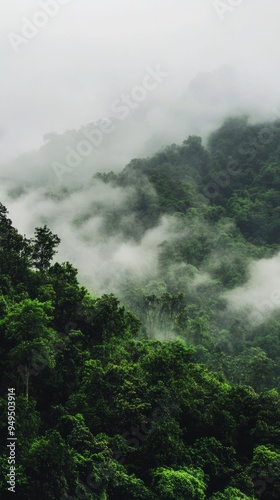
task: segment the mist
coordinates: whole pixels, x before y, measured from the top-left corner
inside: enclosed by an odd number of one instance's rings
[[[268,319],[275,310],[279,310],[280,306],[280,252],[270,259],[262,259],[252,262],[249,267],[249,279],[244,286],[236,288],[226,293],[225,296],[229,304],[229,308],[236,312],[248,312],[249,316],[249,321],[253,324],[257,325],[262,323]]]
[[[217,8],[217,2],[184,0],[144,0],[132,3],[127,0],[93,2],[89,0],[57,2],[55,14],[45,14],[45,26],[37,27],[35,22],[47,1],[17,0],[2,6],[1,26],[2,42],[0,54],[4,69],[0,83],[2,99],[0,105],[2,123],[0,127],[1,162],[0,166],[1,200],[7,207],[14,225],[30,238],[35,227],[46,223],[61,239],[57,260],[71,262],[78,268],[81,281],[95,293],[120,292],[121,282],[127,277],[146,285],[158,276],[158,259],[161,245],[177,238],[192,238],[191,233],[182,233],[173,217],[165,216],[152,228],[142,231],[137,241],[124,237],[121,227],[135,224],[133,217],[124,216],[116,231],[107,230],[103,212],[120,210],[134,197],[133,188],[117,188],[99,181],[94,177],[97,172],[120,172],[132,158],[151,156],[167,144],[180,143],[190,135],[200,135],[205,145],[210,133],[218,127],[226,117],[248,114],[253,122],[274,119],[279,112],[280,100],[279,92],[280,74],[278,55],[280,4],[275,0],[271,0],[268,5],[260,0],[237,2],[224,1],[226,8],[222,11]],[[251,264],[249,282],[242,287],[232,290],[226,297],[231,307],[240,310],[247,306],[254,315],[279,287],[279,256]],[[196,269],[190,287],[211,282],[211,268]],[[280,304],[272,302],[271,310]],[[157,197],[150,185],[151,196]]]
[[[17,0],[2,6],[1,26],[2,42],[0,52],[4,73],[0,83],[1,95],[5,96],[1,103],[1,136],[2,158],[7,160],[34,149],[39,149],[44,135],[52,132],[63,134],[65,130],[79,130],[82,126],[112,115],[112,102],[141,83],[147,67],[159,65],[169,75],[160,87],[152,91],[129,118],[138,124],[132,131],[128,125],[123,131],[127,144],[133,142],[120,159],[126,162],[145,148],[145,143],[155,136],[162,142],[168,140],[179,140],[190,132],[203,134],[228,112],[249,110],[257,116],[261,114],[271,115],[273,109],[279,105],[278,26],[279,2],[273,0],[267,5],[260,0],[242,2],[226,11],[221,19],[214,2],[206,0],[195,2],[188,0],[159,0],[135,2],[124,0],[98,2],[69,0],[61,2],[56,15],[46,17],[46,26],[34,29],[34,34],[13,44],[13,36],[24,36],[26,23],[31,22],[49,1]]]
[[[78,268],[81,281],[89,287],[91,291],[99,294],[112,292],[120,294],[121,285],[128,273],[131,280],[141,283],[155,279],[158,273],[158,248],[163,242],[185,237],[184,231],[178,235],[179,223],[171,216],[163,216],[157,225],[144,233],[138,242],[132,239],[127,239],[122,233],[122,227],[136,224],[132,213],[131,216],[123,215],[116,232],[107,228],[104,214],[108,211],[121,211],[130,201],[134,196],[134,190],[130,188],[124,189],[111,187],[95,179],[89,186],[70,193],[62,199],[56,199],[42,188],[29,188],[14,197],[11,185],[7,184],[2,185],[0,193],[2,202],[9,207],[9,214],[19,231],[28,237],[32,237],[35,226],[46,224],[62,239],[55,261],[70,261]],[[151,187],[151,195],[156,198],[156,194]],[[95,212],[100,212],[100,207],[102,215]]]

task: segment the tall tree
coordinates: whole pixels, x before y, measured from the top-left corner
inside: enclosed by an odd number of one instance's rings
[[[38,270],[42,271],[46,271],[50,267],[50,263],[52,259],[56,252],[56,248],[59,244],[61,240],[57,235],[53,234],[49,228],[45,224],[43,228],[39,227],[35,228],[35,238],[32,240],[33,250],[32,256],[34,265]]]
[[[0,323],[4,330],[4,334],[9,350],[8,359],[14,369],[15,365],[22,376],[25,388],[25,396],[28,401],[29,394],[29,382],[31,374],[38,375],[44,367],[48,366],[53,367],[55,363],[54,354],[55,354],[54,345],[56,337],[56,332],[50,327],[51,315],[53,309],[50,302],[41,303],[38,299],[32,300],[26,299],[11,307],[7,315]]]

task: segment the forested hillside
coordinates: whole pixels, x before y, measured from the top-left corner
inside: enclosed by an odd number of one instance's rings
[[[126,271],[117,276],[116,292],[100,296],[79,283],[78,272],[71,263],[53,260],[61,240],[47,225],[37,227],[31,239],[18,233],[9,217],[9,207],[0,204],[0,226],[1,436],[1,498],[60,500],[137,500],[278,500],[280,487],[280,292],[275,284],[268,293],[267,282],[277,276],[280,235],[280,122],[253,124],[245,117],[229,119],[203,143],[200,137],[190,136],[180,145],[172,144],[150,158],[133,160],[120,172],[99,173],[91,178],[92,185],[110,186],[111,192],[126,192],[123,204],[106,205],[97,198],[73,221],[73,226],[81,228],[94,217],[99,218],[99,238],[115,237],[121,242],[125,257],[133,262],[133,272]],[[15,388],[16,482],[16,493],[7,492],[8,454],[8,422],[7,405],[9,388]],[[57,193],[49,192],[45,197],[59,201],[71,195],[70,189],[62,187]],[[138,258],[150,263],[148,273],[135,272]],[[16,199],[22,195],[19,188],[12,196]]]

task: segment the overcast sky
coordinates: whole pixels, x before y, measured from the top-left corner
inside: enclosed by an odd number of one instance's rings
[[[156,67],[157,63],[169,76],[151,96],[159,102],[162,116],[168,116],[171,107],[180,108],[180,99],[189,94],[190,81],[198,79],[201,72],[214,73],[225,65],[234,72],[239,102],[255,103],[269,115],[274,107],[279,105],[280,74],[279,59],[280,33],[279,28],[280,0],[225,0],[220,2],[202,0],[57,0],[57,13],[52,17],[48,14],[41,18],[42,4],[50,4],[55,0],[2,0],[0,22],[1,45],[0,52],[2,67],[0,82],[0,139],[2,161],[15,157],[20,153],[41,146],[44,134],[51,132],[63,133],[64,129],[78,129],[83,125],[111,115],[111,103],[124,92],[128,92],[141,83],[148,67]],[[26,21],[34,21],[45,24],[31,37],[26,39]],[[215,102],[223,90],[223,80],[221,85],[212,86],[210,97]],[[206,106],[200,93],[197,98]]]

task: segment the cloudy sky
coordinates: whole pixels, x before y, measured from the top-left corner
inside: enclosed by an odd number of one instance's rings
[[[0,140],[2,162],[15,157],[20,153],[39,147],[45,134],[52,132],[62,133],[67,129],[78,129],[83,125],[112,115],[112,102],[142,83],[147,67],[154,68],[158,65],[169,75],[156,90],[150,91],[143,108],[151,101],[157,100],[158,107],[142,117],[142,125],[146,130],[148,119],[150,135],[156,134],[161,125],[168,129],[179,111],[182,99],[194,123],[200,126],[196,119],[209,104],[226,100],[239,109],[257,103],[259,112],[270,114],[279,104],[280,73],[278,52],[280,34],[278,23],[280,12],[279,0],[227,0],[221,1],[205,0],[1,0],[0,32],[1,38],[0,55],[2,66],[0,85]],[[184,133],[180,125],[175,130],[179,140]],[[226,79],[223,72],[228,71]],[[141,122],[141,113],[137,119]]]

